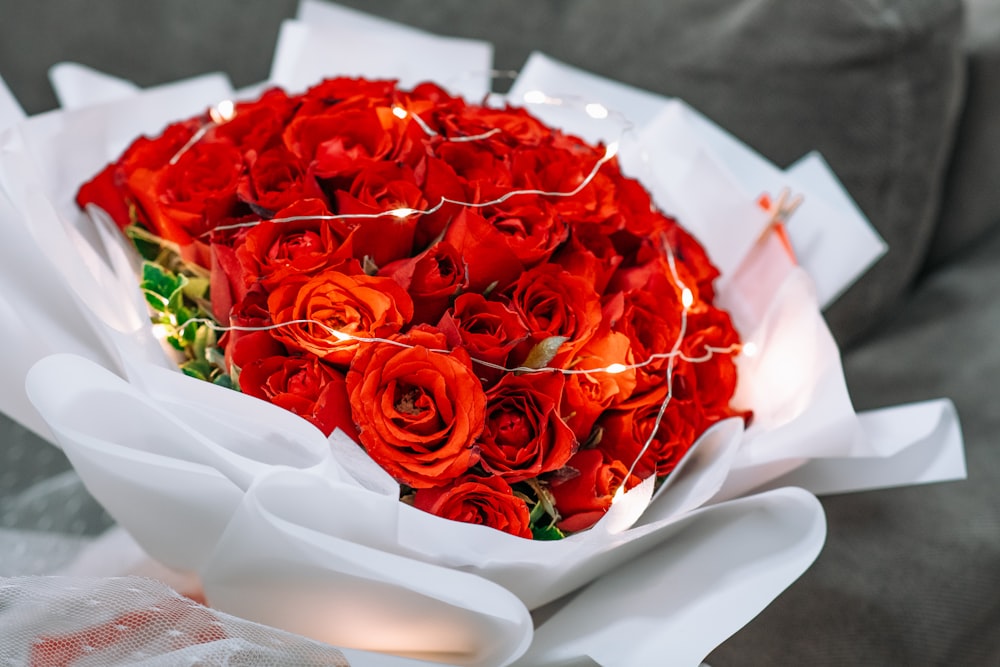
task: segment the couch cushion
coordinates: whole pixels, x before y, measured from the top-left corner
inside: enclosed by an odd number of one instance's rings
[[[682,97],[777,163],[786,165],[814,147],[823,153],[891,247],[889,254],[827,313],[832,327],[841,343],[857,337],[909,286],[923,261],[935,222],[944,172],[962,92],[961,0],[833,0],[807,3],[778,0],[676,0],[671,2],[583,0],[526,2],[512,9],[511,3],[470,3],[459,0],[344,0],[344,4],[437,32],[491,40],[496,45],[498,66],[517,68],[533,48],[570,63],[660,93]]]
[[[1000,223],[1000,125],[997,121],[1000,116],[1000,3],[995,0],[966,0],[967,9],[964,45],[968,58],[967,94],[956,137],[956,142],[942,202],[940,220],[931,244],[929,255],[929,268],[935,267],[972,243]]]

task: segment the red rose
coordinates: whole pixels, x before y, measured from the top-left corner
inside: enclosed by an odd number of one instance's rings
[[[616,373],[599,371],[594,373],[576,373],[567,376],[562,407],[562,413],[567,424],[582,443],[587,440],[594,424],[602,412],[609,408],[620,404],[630,397],[636,386],[636,369],[629,369]],[[627,366],[634,362],[629,338],[624,334],[605,331],[591,339],[567,365],[571,370],[578,371],[609,368],[612,364]]]
[[[240,339],[234,346],[232,359],[239,372],[239,386],[244,393],[262,399],[296,414],[311,422],[328,437],[337,427],[353,438],[357,436],[352,420],[344,376],[312,355],[291,356],[266,332],[253,332]]]
[[[238,102],[234,105],[232,118],[213,127],[204,140],[229,143],[244,153],[251,151],[259,153],[281,144],[283,128],[296,108],[296,102],[288,97],[284,91],[274,88],[266,91],[258,100],[249,102]]]
[[[672,248],[680,270],[691,276],[691,280],[685,280],[692,290],[696,290],[701,299],[708,302],[714,301],[714,281],[720,274],[718,269],[713,265],[704,248],[685,230],[675,221],[671,219],[671,224],[664,232],[666,240]]]
[[[75,201],[80,208],[85,210],[88,205],[95,205],[107,213],[119,228],[124,228],[133,222],[129,205],[130,194],[123,186],[119,164],[113,163],[108,165],[92,179],[83,185],[78,192]]]
[[[416,488],[440,486],[463,474],[478,461],[479,454],[474,444],[483,429],[486,399],[467,354],[460,348],[441,353],[447,344],[443,334],[430,328],[418,327],[396,340],[414,347],[407,348],[385,343],[365,345],[360,349],[347,374],[347,385],[361,442],[371,457],[397,480]]]
[[[551,261],[561,266],[569,273],[582,277],[593,286],[595,292],[603,295],[612,276],[623,259],[616,251],[610,239],[597,224],[574,224],[568,240],[560,248]]]
[[[169,125],[158,138],[140,137],[131,144],[117,162],[108,165],[92,179],[81,187],[75,201],[82,208],[91,203],[97,205],[109,214],[119,227],[123,228],[133,222],[131,207],[136,204],[136,195],[129,189],[127,182],[132,173],[139,169],[159,170],[183,147],[197,130],[199,125],[198,118]],[[150,217],[139,210],[138,219],[146,220]]]
[[[638,289],[618,294],[610,298],[603,309],[612,330],[625,334],[629,340],[635,363],[649,362],[636,370],[637,383],[632,397],[638,398],[663,385],[669,358],[651,358],[655,354],[664,354],[672,351],[680,334],[681,316],[680,311],[682,306],[676,292],[671,286],[663,285],[658,289]]]
[[[154,232],[166,240],[185,246],[212,229],[220,218],[231,215],[237,203],[236,192],[244,166],[242,157],[238,150],[226,144],[198,142],[185,151],[176,162],[156,171],[140,167],[128,176],[128,186],[142,207]]]
[[[529,510],[524,500],[514,494],[509,485],[501,479],[494,477],[485,478],[467,474],[444,487],[418,490],[413,501],[415,507],[429,513],[452,520],[488,526],[521,537],[530,539],[532,535]]]
[[[505,242],[524,267],[531,267],[548,260],[557,247],[567,238],[568,230],[564,220],[544,198],[537,196],[520,196],[491,207],[487,208],[484,215],[488,222],[503,235]]]
[[[366,167],[394,158],[403,129],[389,107],[340,109],[335,106],[331,111],[316,115],[298,115],[289,123],[284,132],[284,142],[287,148],[309,165],[313,173],[318,177],[327,179],[352,177]]]
[[[301,97],[300,115],[312,115],[325,112],[333,107],[342,109],[355,108],[367,108],[377,105],[389,106],[396,93],[395,80],[369,80],[358,78],[338,77],[325,80],[310,88]]]
[[[442,237],[443,232],[462,207],[451,203],[441,203],[444,199],[456,202],[470,201],[471,196],[464,183],[450,166],[439,159],[427,155],[419,164],[415,171],[415,175],[423,190],[424,198],[428,208],[440,207],[434,212],[418,216],[415,231],[414,248],[426,248]]]
[[[613,162],[603,163],[601,168],[579,192],[571,197],[561,197],[553,198],[553,205],[558,215],[577,224],[600,224],[604,234],[610,234],[618,225],[613,221],[622,214],[619,203],[615,198],[615,189],[618,183],[617,170],[612,174],[606,173],[612,169]],[[589,176],[589,172],[576,171],[574,178],[565,183],[562,191],[575,190]],[[596,154],[591,160],[596,161]]]
[[[568,338],[550,364],[557,366],[585,344],[597,330],[602,320],[600,299],[591,285],[582,277],[571,275],[557,265],[544,264],[522,274],[509,291],[511,309],[518,313],[535,342],[555,336]]]
[[[461,254],[467,264],[469,284],[468,289],[474,292],[483,292],[489,288],[496,290],[504,290],[523,272],[523,267],[516,255],[507,245],[504,236],[484,219],[481,214],[468,208],[462,208],[450,222],[445,233],[444,239]]]
[[[253,330],[268,326],[272,324],[271,318],[267,308],[267,292],[257,285],[248,290],[241,300],[237,301],[220,321],[239,328],[228,331],[220,338],[219,343],[225,352],[227,366],[232,368],[232,357],[233,349],[240,339],[251,334]]]
[[[560,404],[564,383],[563,375],[556,373],[523,375],[506,374],[487,394],[487,408],[486,425],[479,443],[481,451],[481,464],[487,472],[502,477],[511,483],[531,478],[562,467],[574,452],[577,442],[572,432],[560,416]]]
[[[279,210],[292,205],[303,199],[312,198],[323,199],[323,194],[312,175],[308,174],[306,166],[293,154],[282,146],[259,153],[251,150],[246,156],[248,169],[239,182],[238,193],[239,199],[249,205],[259,216],[270,218]]]
[[[637,181],[617,173],[615,180],[615,191],[614,212],[601,226],[609,233],[621,230],[637,237],[657,240],[663,230],[667,228],[674,222],[655,209],[649,192]]]
[[[737,385],[737,373],[733,358],[738,352],[739,336],[732,324],[728,313],[717,308],[706,306],[690,313],[688,317],[690,334],[685,339],[682,349],[686,357],[698,361],[681,363],[690,364],[690,372],[686,374],[691,377],[695,385],[692,390],[695,399],[700,407],[707,415],[728,417],[735,414],[729,406]]]
[[[484,190],[497,191],[509,191],[512,184],[508,166],[496,153],[476,142],[443,142],[434,148],[436,157],[451,170],[465,186],[469,201],[476,203],[497,198],[478,194]]]
[[[318,217],[332,215],[321,199],[303,199],[279,211],[275,217],[280,220],[288,218],[301,217],[306,219],[283,222],[262,221],[247,231],[241,244],[237,247],[236,254],[241,268],[239,277],[244,284],[259,282],[270,290],[292,276],[313,275],[341,264],[349,255],[340,250],[344,238],[348,232],[339,221],[322,220]]]
[[[507,367],[509,353],[527,337],[527,330],[517,314],[498,301],[488,300],[478,293],[466,293],[457,297],[451,310],[445,313],[438,325],[447,337],[450,345],[465,347],[474,360],[480,360]],[[485,384],[492,385],[499,379],[503,371],[476,364],[476,371]]]
[[[425,210],[427,204],[410,168],[391,163],[374,163],[361,170],[352,180],[349,191],[337,190],[335,199],[338,213],[344,215],[357,214],[368,216],[398,209]],[[413,251],[415,229],[418,223],[419,215],[387,216],[382,217],[346,219],[345,224],[352,230],[349,241],[354,257],[360,260],[367,256],[379,267],[399,259],[410,257]]]
[[[268,298],[268,308],[274,323],[282,326],[274,330],[274,336],[289,347],[312,353],[332,363],[348,365],[360,345],[357,341],[338,338],[334,331],[351,336],[385,338],[397,332],[412,318],[413,306],[409,295],[391,279],[364,275],[349,275],[336,270],[329,270],[312,277],[291,276],[275,288]]]
[[[392,278],[412,296],[414,303],[413,323],[436,323],[448,307],[451,299],[468,284],[464,261],[460,254],[445,241],[432,246],[413,258],[392,262],[378,273]]]
[[[493,144],[502,143],[519,148],[538,145],[551,136],[554,132],[524,109],[517,107],[507,107],[503,109],[468,105],[463,105],[457,109],[451,108],[452,114],[442,113],[438,114],[438,121],[443,132],[448,136],[461,136],[480,135],[498,128],[501,132],[491,139]]]
[[[634,471],[641,479],[653,475],[662,476],[670,473],[695,441],[711,424],[693,400],[690,384],[683,373],[677,373],[674,378],[673,394],[648,449],[642,455]],[[628,468],[636,460],[653,430],[666,393],[665,385],[660,391],[646,397],[647,403],[630,410],[612,410],[605,413],[598,422],[605,431],[598,447],[613,458],[623,461]]]
[[[560,516],[557,527],[564,532],[576,532],[590,527],[604,515],[610,507],[616,493],[625,483],[629,468],[619,460],[611,459],[598,449],[581,450],[569,460],[564,468],[554,474],[550,481],[549,488]],[[641,479],[633,475],[628,481],[626,489],[630,489],[640,483]]]

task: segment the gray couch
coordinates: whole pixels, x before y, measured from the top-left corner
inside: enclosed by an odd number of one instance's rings
[[[969,468],[968,481],[823,498],[830,527],[826,547],[814,566],[767,610],[708,657],[715,665],[1000,665],[1000,380],[1000,35],[1000,0],[831,0],[810,3],[775,0],[575,0],[532,0],[473,3],[456,0],[348,0],[342,3],[439,33],[493,41],[499,68],[517,68],[533,48],[606,76],[685,99],[780,165],[814,148],[822,152],[892,248],[886,257],[826,313],[844,354],[848,383],[858,410],[947,395],[955,401],[963,422]],[[171,0],[83,2],[0,0],[0,72],[30,113],[56,105],[46,82],[46,69],[60,60],[75,60],[146,86],[212,70],[226,71],[237,86],[264,79],[281,18],[293,15],[297,0]],[[84,506],[67,525],[53,525],[52,513],[23,493],[36,482],[66,469],[65,459],[13,424],[3,423],[0,438],[0,526],[94,534],[109,521],[69,484],[64,491]]]

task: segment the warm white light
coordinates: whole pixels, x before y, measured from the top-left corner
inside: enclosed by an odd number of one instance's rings
[[[331,329],[330,331],[331,335],[339,341],[344,341],[351,340],[353,337],[343,332],[336,330]]]
[[[388,211],[388,215],[389,214],[397,218],[402,219],[408,217],[413,214],[419,212],[415,209],[402,207]]]
[[[625,365],[618,363],[613,363],[605,368],[607,373],[612,374],[616,374],[621,373],[627,370],[627,368]]]
[[[613,141],[607,145],[605,154],[605,158],[608,159],[613,158],[617,153],[619,149],[619,142]]]
[[[392,106],[392,112],[396,117],[400,119],[404,119],[408,116],[408,112],[400,106]]]
[[[588,115],[595,119],[605,119],[608,117],[609,113],[608,109],[603,105],[599,103],[590,103],[585,106],[585,110]]]
[[[234,103],[230,100],[223,100],[210,110],[210,116],[215,123],[220,124],[230,121],[235,115],[235,108]]]
[[[682,305],[685,309],[689,309],[693,305],[694,301],[694,296],[691,290],[685,287],[682,292],[681,299]]]
[[[758,353],[758,349],[756,344],[752,342],[747,342],[742,345],[741,351],[743,355],[747,357],[754,357]]]
[[[524,94],[523,98],[526,103],[533,104],[541,104],[546,102],[548,98],[546,94],[539,90],[531,90]]]
[[[165,341],[169,337],[171,333],[170,329],[164,324],[155,324],[151,327],[153,335],[160,341]]]

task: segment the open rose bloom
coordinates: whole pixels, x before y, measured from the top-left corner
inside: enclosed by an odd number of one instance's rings
[[[258,98],[264,88],[233,92],[223,77],[210,76],[141,92],[120,81],[68,66],[54,76],[66,109],[21,121],[10,111],[0,125],[0,250],[3,378],[0,408],[63,448],[87,487],[147,554],[173,571],[195,575],[211,608],[341,647],[458,664],[560,664],[585,657],[606,665],[646,664],[649,659],[692,666],[761,610],[813,562],[826,536],[822,510],[814,494],[964,477],[961,438],[954,409],[944,400],[856,415],[847,394],[836,346],[819,312],[885,250],[818,156],[808,156],[785,172],[768,163],[680,101],[663,98],[579,72],[537,54],[529,60],[506,98],[556,128],[616,148],[623,172],[633,177],[702,244],[721,274],[714,284],[717,305],[729,313],[743,343],[731,415],[753,413],[749,429],[738,416],[715,421],[657,489],[649,477],[605,507],[627,471],[605,469],[596,450],[583,450],[573,460],[580,475],[561,483],[562,502],[586,529],[557,541],[527,541],[515,517],[500,517],[509,532],[435,516],[449,514],[447,492],[417,493],[416,507],[400,502],[392,456],[369,455],[351,439],[353,426],[322,411],[332,399],[303,407],[291,396],[268,402],[180,374],[153,334],[134,259],[113,221],[118,211],[80,213],[73,200],[78,189],[140,135],[156,136],[169,124],[230,100]],[[440,38],[307,1],[281,35],[269,83],[298,93],[328,76],[396,77],[405,88],[429,80],[474,102],[489,95],[490,48],[478,42]],[[461,396],[465,376],[447,354],[417,360],[373,346],[358,353],[369,373],[332,386],[359,404],[375,403],[399,366],[420,362]],[[362,300],[373,277],[361,274],[314,286],[305,279],[269,295],[269,308],[298,318],[298,294],[312,295],[306,307],[322,308],[331,291]],[[776,200],[786,188],[804,198],[782,237],[758,199]],[[572,299],[572,286],[540,273],[520,288]],[[268,163],[263,155],[255,166],[258,204],[275,211],[288,203],[267,198]],[[302,381],[325,371],[314,367],[260,368],[260,387],[292,372]],[[204,155],[202,179],[227,179],[221,157]],[[514,375],[494,389],[511,401],[529,401]],[[354,652],[351,664],[418,664]],[[248,337],[245,362],[266,356],[269,343]],[[306,349],[314,333],[303,327],[285,334]],[[624,419],[605,425],[610,433],[638,427]],[[470,427],[455,415],[455,438]],[[468,298],[454,312],[477,312]],[[277,405],[310,413],[310,422]],[[402,314],[382,311],[386,324]],[[531,382],[564,381],[555,374]]]

